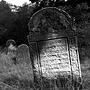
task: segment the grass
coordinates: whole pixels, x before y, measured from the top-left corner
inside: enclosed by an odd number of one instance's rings
[[[0,82],[2,82],[14,88],[18,88],[20,90],[20,89],[23,90],[28,90],[33,87],[32,80],[33,82],[33,75],[32,68],[30,63],[27,64],[25,61],[21,63],[14,64],[12,58],[12,56],[6,55],[4,52],[0,54]]]

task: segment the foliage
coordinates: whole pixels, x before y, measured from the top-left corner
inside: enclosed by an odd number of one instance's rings
[[[4,1],[1,1],[0,4],[0,26],[5,27],[7,29],[11,29],[11,26],[13,22],[12,23],[13,19],[13,13],[11,11],[9,4]]]
[[[28,25],[29,19],[28,6],[27,4],[22,5],[24,6],[19,7],[16,13],[16,18],[15,16],[16,19],[14,23],[15,27],[13,30],[13,34],[15,35],[17,32],[16,38],[19,40],[15,42],[19,43],[24,42],[24,43],[27,42],[26,38],[27,40],[28,30]],[[14,37],[15,37],[16,36],[14,36]]]
[[[3,32],[3,30],[8,32],[8,30],[11,30],[12,27],[13,25],[13,18],[15,18],[13,17],[13,13],[12,13],[9,4],[2,0],[0,3],[0,28],[2,29],[0,30],[1,35],[6,33],[5,32]],[[2,39],[4,39],[4,37],[1,37],[1,40],[0,41],[2,41],[2,42],[5,40],[2,40]],[[6,30],[5,30],[6,29]],[[1,43],[1,42],[0,43]]]
[[[3,34],[1,31],[2,34],[2,36],[0,36],[0,44],[6,43],[4,42],[11,38],[13,39],[18,43],[24,42],[25,43],[26,42],[27,44],[27,40],[26,37],[27,39],[28,29],[28,22],[29,18],[27,17],[29,17],[28,10],[28,5],[26,4],[22,5],[24,6],[19,7],[11,5],[6,2],[2,0],[0,3],[0,27],[7,29],[6,30]],[[12,6],[14,7],[14,11],[13,12]],[[4,30],[0,30],[2,31]]]

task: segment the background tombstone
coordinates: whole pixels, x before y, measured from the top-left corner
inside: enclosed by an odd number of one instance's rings
[[[46,7],[48,8],[44,8],[35,13],[31,18],[29,24],[29,28],[30,32],[28,36],[29,45],[30,49],[30,57],[32,62],[34,74],[34,81],[37,87],[35,87],[40,89],[41,90],[45,90],[47,87],[47,90],[57,90],[57,88],[60,89],[62,88],[62,90],[73,90],[79,87],[79,86],[81,82],[79,82],[81,78],[81,72],[79,59],[77,43],[76,34],[74,29],[73,28],[73,23],[71,17],[63,10],[53,7]],[[48,85],[45,84],[49,83],[48,84]],[[52,87],[53,86],[55,87]]]
[[[25,64],[26,62],[26,67],[27,65],[29,69],[28,73],[29,71],[29,77],[28,77],[32,82],[33,80],[33,71],[30,57],[29,48],[26,44],[22,44],[18,46],[17,49],[17,57],[18,63],[24,64],[23,63]]]
[[[26,44],[22,44],[18,46],[17,51],[17,55],[18,59],[22,60],[20,61],[18,62],[25,62],[29,63],[30,62],[31,64],[30,59],[29,48]]]

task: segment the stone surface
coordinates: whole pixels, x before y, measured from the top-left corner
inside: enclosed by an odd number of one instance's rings
[[[41,66],[42,70],[42,74],[44,77],[51,78],[57,77],[59,75],[65,75],[63,74],[67,75],[65,74],[70,75],[71,73],[71,69],[69,57],[68,47],[67,43],[67,39],[53,39],[55,40],[51,40],[45,41],[43,42],[44,44],[41,50],[40,55]],[[39,43],[39,47],[40,47],[42,42],[41,42]]]

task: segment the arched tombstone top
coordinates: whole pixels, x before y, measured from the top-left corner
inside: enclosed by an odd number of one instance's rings
[[[22,44],[18,46],[17,49],[17,57],[19,61],[20,59],[20,62],[26,62],[27,64],[32,63],[30,61],[30,57],[29,48],[26,44]]]
[[[18,46],[19,47],[17,48],[22,50],[26,48],[28,49],[29,48],[26,44],[22,44]]]
[[[33,72],[32,65],[30,57],[29,47],[25,44],[22,44],[18,46],[17,49],[17,58],[18,62],[26,66],[23,67],[26,68],[25,70],[29,69],[28,70],[29,73],[26,73],[26,77],[28,77],[28,81],[29,80],[33,81]]]
[[[74,36],[75,34],[75,32],[72,27],[73,27],[72,19],[68,13],[67,13],[63,10],[53,7],[46,7],[48,8],[44,8],[38,11],[34,14],[33,15],[30,20],[28,25],[29,25],[30,34],[31,38],[30,37],[31,41],[33,37],[33,41],[35,37],[36,41],[37,39],[39,40],[44,37],[44,38],[48,36],[45,35],[50,34],[57,34],[62,37],[62,36],[65,37]]]

